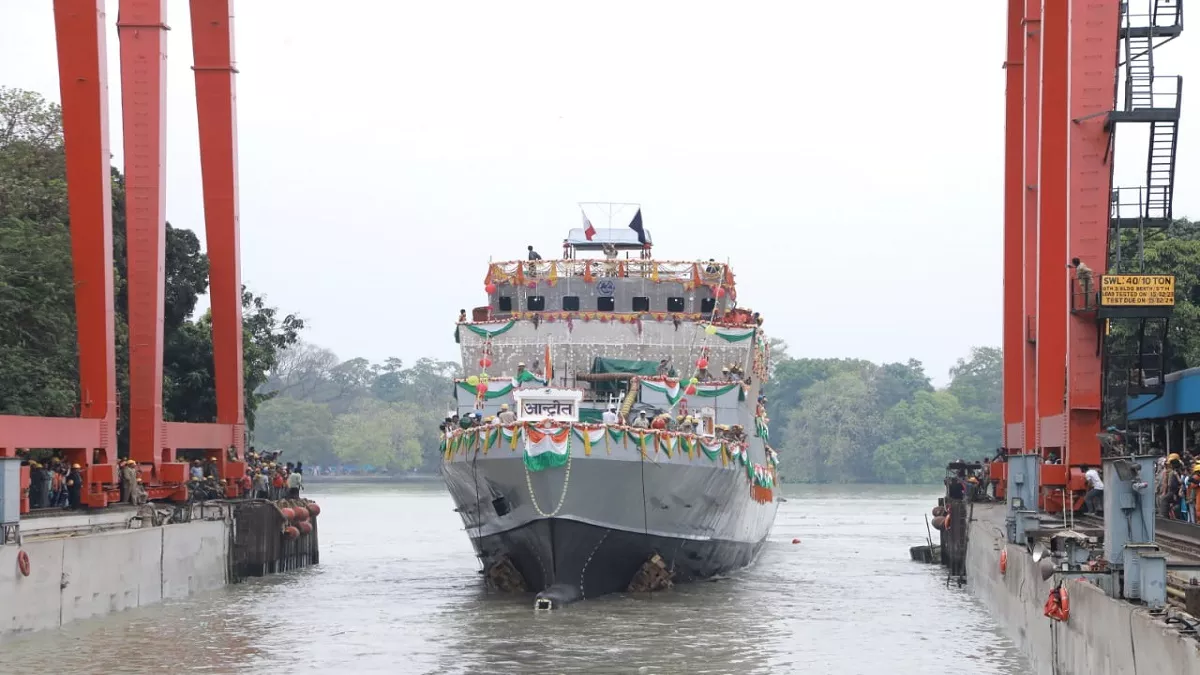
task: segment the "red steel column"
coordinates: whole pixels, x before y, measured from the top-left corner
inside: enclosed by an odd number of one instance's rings
[[[160,461],[173,461],[172,457],[163,458],[163,379],[165,263],[165,222],[166,0],[121,0],[117,26],[120,41],[126,197],[127,278],[130,363],[130,457],[138,462],[152,464],[158,477]]]
[[[1069,297],[1067,241],[1067,218],[1068,128],[1069,44],[1068,0],[1045,0],[1042,19],[1041,104],[1038,202],[1037,355],[1036,371],[1038,443],[1043,452],[1056,451],[1061,458],[1066,436],[1065,402],[1066,390],[1067,326],[1069,320]]]
[[[81,403],[80,417],[101,420],[102,457],[94,457],[90,447],[67,450],[71,461],[85,465],[93,463],[101,466],[88,470],[87,483],[113,480],[116,453],[115,430],[117,402],[116,386],[110,158],[104,0],[55,0],[54,9],[63,122],[72,255],[75,283],[76,322],[78,335]]]
[[[191,0],[191,15],[207,247],[210,264],[210,293],[213,321],[213,335],[218,423],[234,425],[234,443],[239,461],[244,455],[244,403],[237,169],[236,110],[232,0]],[[226,453],[221,453],[222,477],[237,478],[226,470]]]
[[[1023,79],[1024,99],[1023,213],[1022,218],[1023,240],[1023,319],[1024,351],[1022,359],[1022,374],[1024,385],[1022,424],[1023,447],[1026,452],[1032,452],[1038,447],[1037,438],[1036,392],[1035,381],[1036,369],[1037,259],[1039,168],[1041,45],[1041,0],[1025,0]]]
[[[1003,446],[1008,453],[1015,452],[1024,447],[1021,433],[1024,399],[1023,364],[1025,348],[1025,324],[1023,310],[1023,247],[1022,214],[1024,189],[1022,160],[1023,118],[1024,113],[1022,92],[1024,71],[1022,60],[1025,41],[1023,33],[1024,0],[1009,0],[1006,63],[1005,156],[1003,263]]]
[[[1106,270],[1107,243],[1111,181],[1109,144],[1111,135],[1105,128],[1107,113],[1116,107],[1113,70],[1118,60],[1118,31],[1120,0],[1071,0],[1070,5],[1069,86],[1070,104],[1068,196],[1067,259],[1078,257],[1099,275]],[[1068,331],[1068,426],[1064,462],[1074,466],[1100,464],[1100,449],[1097,434],[1101,432],[1102,370],[1098,347],[1099,334],[1094,313],[1081,313],[1070,316]],[[1085,485],[1081,475],[1073,482],[1072,489],[1083,489]]]

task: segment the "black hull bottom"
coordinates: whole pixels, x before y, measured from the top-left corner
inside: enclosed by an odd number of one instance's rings
[[[626,590],[642,566],[656,554],[661,556],[675,583],[703,579],[743,567],[752,562],[766,541],[752,543],[667,537],[610,529],[566,519],[541,519],[512,530],[473,540],[485,569],[509,560],[522,577],[527,591],[538,592],[554,586],[578,589],[578,597],[589,598]]]

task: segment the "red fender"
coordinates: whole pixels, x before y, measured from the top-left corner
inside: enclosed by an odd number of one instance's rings
[[[28,577],[31,570],[29,556],[23,549],[17,552],[17,562],[19,571],[23,576]]]
[[[999,568],[1002,575],[1006,574],[1007,564],[1007,560],[1008,556],[1006,547],[1000,551]]]

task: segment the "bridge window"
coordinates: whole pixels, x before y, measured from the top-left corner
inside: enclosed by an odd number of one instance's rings
[[[512,312],[512,296],[500,296],[498,299],[498,312]]]
[[[563,311],[580,311],[580,300],[579,296],[564,296],[562,299],[562,307]]]
[[[545,296],[536,296],[532,295],[527,297],[527,311],[545,311]]]
[[[683,312],[685,308],[685,301],[683,297],[668,297],[667,302],[667,311],[672,312]]]
[[[606,312],[610,312],[615,311],[615,299],[611,296],[601,296],[597,298],[597,311]]]
[[[701,303],[701,314],[712,314],[715,308],[716,298],[702,298]]]
[[[648,297],[632,297],[632,311],[637,312],[646,312],[650,311],[650,301]]]

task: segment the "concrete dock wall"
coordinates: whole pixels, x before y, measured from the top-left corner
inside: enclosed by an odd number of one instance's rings
[[[24,578],[17,569],[17,545],[0,546],[0,634],[57,627],[74,620],[97,616],[221,587],[227,582],[229,523],[219,521],[198,521],[141,529],[118,530],[81,536],[29,540],[20,548],[30,557],[30,575]]]
[[[1070,601],[1070,617],[1068,622],[1054,622],[1043,616],[1043,608],[1054,581],[1044,581],[1025,548],[1007,544],[1003,531],[1004,505],[975,505],[966,563],[969,588],[989,608],[1008,634],[1023,650],[1039,675],[1134,675],[1150,673],[1170,673],[1174,675],[1200,675],[1200,641],[1183,636],[1144,609],[1125,601],[1111,599],[1099,588],[1086,581],[1070,580],[1066,582]],[[1000,550],[1008,548],[1007,572],[1002,575],[999,568]]]

